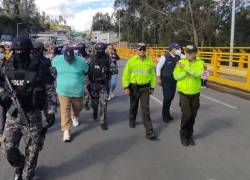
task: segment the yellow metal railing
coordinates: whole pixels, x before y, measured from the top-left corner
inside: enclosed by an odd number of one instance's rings
[[[247,91],[250,91],[250,47],[238,47],[234,48],[234,52],[232,53],[229,52],[230,48],[226,47],[199,47],[198,56],[202,58],[208,66],[211,76],[210,74],[209,80],[216,83]],[[161,56],[165,54],[168,48],[164,47],[149,47],[147,51],[147,55],[153,59],[156,64]],[[128,59],[136,53],[136,49],[122,47],[117,49],[118,53],[120,57],[124,59]]]

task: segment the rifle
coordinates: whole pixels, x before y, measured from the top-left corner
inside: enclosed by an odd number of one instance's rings
[[[9,110],[7,111],[12,115],[17,115],[19,112],[21,122],[25,124],[27,126],[28,132],[30,136],[32,141],[35,142],[36,142],[33,137],[30,131],[30,123],[29,119],[28,119],[26,114],[23,109],[17,96],[16,92],[13,87],[8,77],[5,72],[6,70],[6,68],[3,68],[1,74],[2,72],[2,76],[3,76],[7,86],[7,88],[6,90],[8,94],[12,101],[12,104]],[[27,144],[29,143],[25,141],[26,145]]]
[[[5,80],[7,87],[7,92],[12,101],[13,104],[11,106],[8,112],[13,115],[14,114],[16,114],[16,116],[19,112],[21,123],[26,125],[28,130],[29,136],[30,134],[31,139],[34,143],[36,142],[31,132],[30,131],[30,122],[26,114],[23,109],[17,96],[16,92],[13,87],[8,77],[5,72],[6,71],[5,67],[2,71],[2,74]],[[45,136],[49,127],[48,125],[44,127],[43,127],[40,133],[41,138],[44,138],[45,140]],[[27,144],[26,140],[25,143]]]
[[[12,85],[8,77],[5,72],[5,67],[4,70],[3,69],[2,74],[5,80],[7,87],[7,91],[9,95],[9,96],[12,100],[13,105],[12,106],[14,105],[14,107],[12,111],[14,114],[14,112],[17,113],[17,111],[20,115],[20,118],[23,123],[24,121],[24,124],[28,126],[29,129],[29,123],[30,123],[25,112],[24,111],[17,96],[16,91],[14,90]]]

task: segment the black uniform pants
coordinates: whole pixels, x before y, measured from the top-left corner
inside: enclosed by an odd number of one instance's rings
[[[181,93],[180,94],[180,106],[182,113],[181,121],[180,134],[183,137],[191,137],[193,134],[193,129],[197,112],[200,106],[200,102],[199,97],[200,97],[200,93],[199,93],[192,95],[188,95]]]
[[[163,94],[163,98],[164,96],[163,100],[162,115],[163,119],[167,119],[170,115],[170,109],[171,103],[175,95],[176,91],[176,82],[163,82],[162,84]]]
[[[153,130],[152,122],[151,122],[149,105],[150,95],[150,86],[148,85],[140,86],[131,84],[129,88],[130,92],[130,104],[129,119],[129,123],[135,123],[138,110],[139,100],[142,114],[142,117],[143,123],[146,129],[146,132],[149,132]]]

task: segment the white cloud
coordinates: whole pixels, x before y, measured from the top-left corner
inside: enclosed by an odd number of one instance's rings
[[[36,3],[40,11],[45,11],[46,14],[53,18],[58,18],[59,15],[62,15],[66,20],[68,25],[71,25],[75,30],[80,31],[87,30],[91,28],[92,20],[93,17],[97,12],[108,13],[111,15],[114,10],[112,7],[108,7],[108,1],[107,3],[107,7],[91,9],[90,6],[88,9],[84,8],[84,10],[76,12],[75,11],[74,9],[70,8],[70,5],[72,5],[72,3],[81,5],[85,3],[96,3],[98,8],[98,3],[103,3],[103,0],[35,0]],[[110,4],[111,4],[115,1],[114,0],[110,0]]]
[[[67,20],[68,24],[72,26],[74,29],[78,31],[87,30],[91,28],[93,16],[98,12],[109,13],[111,15],[113,13],[114,9],[111,7],[107,7],[109,8],[104,8],[92,9],[84,10],[76,14],[75,14],[74,18],[70,18]]]

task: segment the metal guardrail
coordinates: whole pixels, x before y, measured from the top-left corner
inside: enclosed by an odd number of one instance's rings
[[[230,47],[199,47],[198,56],[205,61],[207,65],[210,72],[209,81],[215,82],[219,84],[224,85],[235,88],[250,92],[250,47],[238,47],[234,48],[234,53],[230,54]],[[164,47],[148,47],[146,54],[153,59],[156,64],[161,56],[165,54],[168,48]],[[128,59],[136,53],[136,49],[122,47],[117,49],[118,53],[120,57],[124,59]]]

